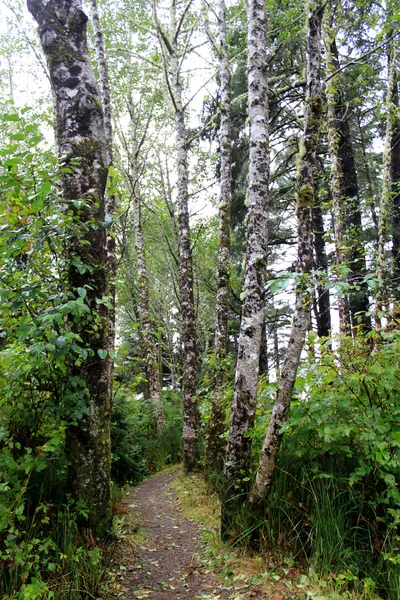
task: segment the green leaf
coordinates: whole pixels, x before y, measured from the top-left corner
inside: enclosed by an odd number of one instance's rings
[[[16,122],[20,120],[20,118],[18,114],[12,113],[14,114],[7,114],[2,116],[2,120],[5,121]]]
[[[78,294],[81,298],[85,298],[87,294],[86,288],[78,287],[77,290]]]
[[[16,133],[11,135],[10,134],[10,139],[13,140],[17,141],[21,141],[25,140],[25,135],[22,133]]]
[[[99,356],[101,359],[105,359],[107,357],[108,351],[105,349],[100,349],[97,351]]]

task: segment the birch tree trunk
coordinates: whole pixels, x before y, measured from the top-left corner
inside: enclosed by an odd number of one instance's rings
[[[264,0],[248,0],[248,107],[250,127],[249,144],[249,178],[247,238],[244,292],[240,329],[231,422],[227,447],[224,476],[225,476],[222,512],[222,533],[225,537],[229,532],[231,516],[235,511],[235,507],[243,503],[248,487],[247,483],[250,465],[251,437],[248,433],[254,423],[261,334],[263,322],[267,240],[268,196],[269,175],[268,96],[266,33],[267,26],[265,4]]]
[[[176,5],[175,0],[171,0],[170,9],[170,24],[169,33],[166,33],[156,17],[158,32],[161,39],[161,47],[163,51],[164,68],[167,85],[173,107],[174,113],[176,139],[177,173],[177,210],[179,233],[179,259],[180,301],[183,329],[184,374],[183,379],[184,410],[183,421],[183,458],[185,474],[188,474],[197,468],[199,459],[198,434],[200,420],[196,396],[197,355],[196,340],[196,327],[194,303],[193,278],[193,265],[188,206],[189,199],[188,184],[189,179],[188,166],[187,138],[185,120],[185,109],[183,103],[183,93],[181,81],[181,58],[178,47],[179,39],[185,15],[190,7],[190,1],[186,6],[181,17],[177,22]]]
[[[307,5],[307,74],[305,110],[304,136],[300,151],[297,181],[298,251],[298,268],[304,277],[297,290],[295,310],[287,352],[282,368],[276,402],[273,408],[262,451],[250,500],[255,505],[268,497],[271,488],[272,478],[281,439],[280,428],[286,419],[290,405],[292,392],[302,350],[307,332],[310,327],[310,311],[312,300],[312,293],[308,279],[313,266],[313,210],[315,199],[315,159],[320,127],[322,108],[322,100],[320,74],[321,50],[321,27],[323,8],[321,0],[310,0]]]
[[[38,23],[41,42],[48,66],[56,104],[58,152],[66,166],[79,162],[79,170],[74,166],[62,175],[63,195],[75,217],[77,230],[68,242],[69,288],[74,292],[82,287],[86,291],[85,302],[90,312],[87,317],[80,316],[79,321],[71,319],[70,324],[72,330],[81,336],[88,355],[81,366],[73,365],[71,375],[82,379],[87,390],[82,395],[86,411],[76,425],[70,423],[67,429],[66,448],[69,461],[69,479],[74,498],[87,504],[90,510],[88,525],[96,536],[104,535],[111,526],[110,485],[110,464],[111,374],[112,362],[110,357],[102,354],[109,349],[109,309],[101,299],[109,294],[107,243],[106,230],[103,225],[105,218],[105,189],[108,165],[106,134],[98,89],[88,54],[86,35],[87,18],[82,10],[80,0],[28,0],[28,8]],[[75,201],[84,202],[78,212]],[[99,224],[96,228],[89,226],[93,223]]]
[[[226,9],[224,0],[219,0],[217,5],[219,32],[219,65],[221,102],[220,103],[220,126],[219,137],[220,159],[219,241],[218,250],[216,315],[215,324],[214,352],[215,358],[215,376],[214,380],[215,394],[211,409],[207,434],[207,444],[205,462],[206,474],[209,478],[210,473],[220,474],[223,470],[223,463],[226,445],[223,435],[225,428],[225,412],[223,392],[224,370],[222,360],[226,357],[227,351],[230,265],[230,218],[232,174],[231,165],[231,108],[230,87],[231,77],[227,44],[226,25]]]

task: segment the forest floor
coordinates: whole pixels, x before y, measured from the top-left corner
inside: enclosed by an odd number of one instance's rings
[[[296,588],[292,581],[299,578],[299,571],[288,569],[278,576],[274,570],[266,570],[265,560],[244,556],[218,541],[215,516],[216,505],[206,497],[199,487],[199,479],[182,479],[177,469],[156,474],[128,492],[120,508],[121,515],[119,541],[109,586],[111,599],[138,600],[142,599],[157,600],[284,600],[311,597]]]

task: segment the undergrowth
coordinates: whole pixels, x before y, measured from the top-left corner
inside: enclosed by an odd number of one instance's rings
[[[259,585],[267,593],[273,591],[277,594],[282,593],[285,597],[302,599],[307,598],[318,600],[371,600],[380,598],[374,591],[374,581],[365,580],[359,582],[349,571],[337,575],[331,570],[322,575],[312,562],[308,563],[295,554],[290,554],[290,547],[293,547],[293,539],[280,539],[273,548],[270,542],[254,551],[244,536],[239,543],[226,543],[221,541],[219,533],[220,525],[220,502],[216,493],[210,493],[204,480],[200,475],[185,476],[181,475],[172,484],[182,503],[185,516],[193,519],[201,525],[203,538],[207,543],[203,563],[224,579],[226,584],[240,590],[249,585]],[[296,527],[295,516],[287,513],[288,521],[285,528],[279,527],[281,523],[277,519],[274,534],[294,528],[292,535],[296,536]],[[281,519],[284,512],[290,508],[287,504],[279,515]],[[271,523],[274,516],[271,511]],[[351,582],[353,589],[348,589]],[[345,505],[342,510],[346,511]]]

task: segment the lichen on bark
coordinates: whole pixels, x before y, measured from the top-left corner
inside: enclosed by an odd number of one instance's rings
[[[48,64],[56,109],[56,132],[59,154],[66,166],[79,164],[79,168],[65,169],[62,174],[63,195],[76,219],[74,234],[69,238],[67,247],[68,279],[71,292],[81,287],[87,291],[85,301],[89,309],[89,318],[71,319],[70,328],[81,337],[84,346],[92,351],[79,367],[76,363],[70,365],[71,376],[84,382],[82,394],[85,404],[85,412],[79,421],[67,424],[66,449],[69,462],[69,481],[73,496],[89,507],[88,526],[96,536],[105,535],[111,527],[110,482],[111,451],[110,442],[111,400],[111,358],[99,359],[97,349],[109,349],[109,308],[101,299],[109,294],[107,255],[107,232],[103,225],[105,217],[105,192],[108,164],[103,116],[99,93],[88,53],[86,34],[87,19],[79,0],[28,0],[28,8],[38,23],[41,42]],[[77,264],[77,258],[86,268],[84,274]],[[75,200],[84,201],[78,213]],[[91,227],[94,222],[98,227]]]
[[[267,239],[269,165],[268,142],[268,97],[266,29],[267,25],[265,3],[261,0],[248,0],[248,104],[250,127],[249,152],[249,171],[248,216],[246,238],[246,259],[243,303],[239,339],[231,420],[225,461],[223,502],[222,506],[221,533],[225,538],[231,534],[231,523],[238,506],[244,502],[248,486],[251,446],[251,437],[249,433],[254,423],[259,359],[264,308],[264,288]]]
[[[310,327],[310,311],[312,300],[312,292],[307,284],[313,265],[313,222],[315,157],[321,118],[321,86],[320,73],[321,51],[321,28],[324,6],[321,0],[307,2],[307,75],[303,143],[302,142],[298,165],[297,182],[298,197],[297,206],[298,230],[298,271],[304,275],[297,287],[295,309],[288,346],[281,372],[277,395],[266,433],[250,498],[252,504],[258,506],[268,497],[271,487],[273,474],[281,440],[281,426],[286,420],[290,406],[293,388],[307,331]]]

